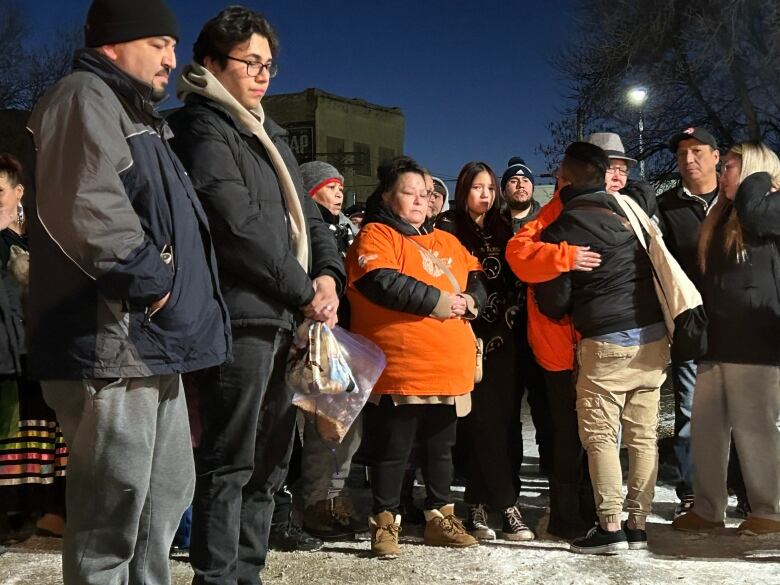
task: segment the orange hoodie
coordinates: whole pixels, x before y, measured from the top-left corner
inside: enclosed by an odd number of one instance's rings
[[[552,280],[564,272],[570,271],[574,265],[576,248],[564,242],[560,244],[551,244],[540,242],[541,234],[544,229],[558,218],[564,208],[557,191],[551,200],[540,211],[537,217],[523,226],[508,243],[505,255],[509,265],[515,274],[521,281],[531,284]],[[578,336],[568,315],[559,321],[550,320],[540,312],[534,298],[534,290],[531,285],[528,290],[528,335],[529,343],[540,366],[546,370],[555,372],[574,369],[574,349]]]

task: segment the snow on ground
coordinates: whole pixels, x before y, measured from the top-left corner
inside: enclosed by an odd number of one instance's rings
[[[649,548],[645,551],[629,551],[613,556],[577,555],[569,552],[566,542],[551,538],[544,530],[546,523],[547,483],[537,472],[533,430],[530,420],[524,421],[527,462],[523,470],[524,487],[520,501],[526,519],[540,538],[530,543],[511,543],[499,540],[472,549],[452,550],[423,546],[420,527],[402,526],[402,557],[394,561],[381,561],[370,558],[368,540],[328,543],[321,551],[312,553],[271,553],[267,567],[262,576],[265,585],[387,585],[502,584],[653,585],[678,584],[780,585],[780,536],[762,537],[737,536],[735,530],[740,520],[729,517],[726,528],[709,535],[680,533],[669,526],[676,501],[673,486],[662,483],[657,488],[653,514],[648,523]],[[0,557],[0,585],[53,585],[61,583],[60,540],[34,537]],[[172,561],[173,585],[190,584],[193,574],[185,562]],[[353,481],[353,495],[359,510],[366,511],[370,495],[358,475]],[[463,515],[461,487],[453,493],[459,502],[458,513]],[[417,486],[415,495],[422,499],[423,488]],[[501,528],[496,517],[494,527]],[[733,499],[729,511],[733,512]]]

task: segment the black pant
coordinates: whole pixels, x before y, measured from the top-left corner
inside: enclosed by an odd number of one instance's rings
[[[550,510],[549,533],[566,537],[581,535],[584,530],[593,526],[596,521],[595,502],[589,477],[586,455],[579,438],[576,408],[576,393],[572,371],[544,372],[554,434],[553,443],[554,454],[550,482]]]
[[[472,412],[460,421],[459,425],[467,450],[467,475],[465,501],[471,504],[484,504],[496,509],[503,509],[515,505],[520,489],[520,471],[523,455],[522,432],[520,416],[522,395],[515,381],[515,356],[512,346],[505,351],[501,349],[490,353],[485,363],[483,380],[476,386],[472,395]]]
[[[526,337],[520,337],[517,341],[516,353],[517,357],[517,382],[521,398],[526,391],[532,421],[536,431],[536,441],[539,453],[539,466],[549,477],[553,463],[554,443],[552,417],[546,389],[544,370],[537,363]]]
[[[201,442],[196,452],[197,479],[193,507],[193,522],[190,558],[195,573],[194,584],[260,584],[259,573],[265,563],[271,519],[274,506],[273,496],[284,481],[291,451],[296,415],[291,393],[285,381],[286,360],[291,342],[291,333],[272,326],[233,329],[233,362],[198,373],[194,380],[199,392],[203,432]]]
[[[426,487],[425,509],[438,509],[451,502],[450,487],[453,472],[451,450],[455,440],[456,422],[455,406],[441,405],[405,405],[395,406],[390,396],[382,396],[379,405],[368,404],[364,413],[364,434],[370,442],[372,459],[371,480],[374,515],[387,510],[397,515],[400,505],[400,494],[408,458],[417,439],[419,447],[420,463]]]

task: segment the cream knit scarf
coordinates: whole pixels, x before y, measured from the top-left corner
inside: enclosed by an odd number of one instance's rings
[[[263,127],[264,113],[260,104],[254,110],[249,110],[241,105],[208,70],[199,64],[194,63],[186,66],[177,84],[177,96],[183,102],[188,94],[198,94],[223,106],[253,133],[261,143],[268,155],[278,177],[288,212],[296,259],[307,272],[309,268],[309,255],[308,234],[304,215],[298,194],[288,169],[281,155]]]

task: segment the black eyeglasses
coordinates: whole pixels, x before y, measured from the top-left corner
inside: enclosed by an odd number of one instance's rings
[[[225,55],[226,59],[244,63],[247,69],[247,75],[251,77],[256,77],[260,75],[264,69],[268,71],[270,78],[274,78],[278,72],[278,65],[274,62],[263,63],[258,61],[249,61]]]

